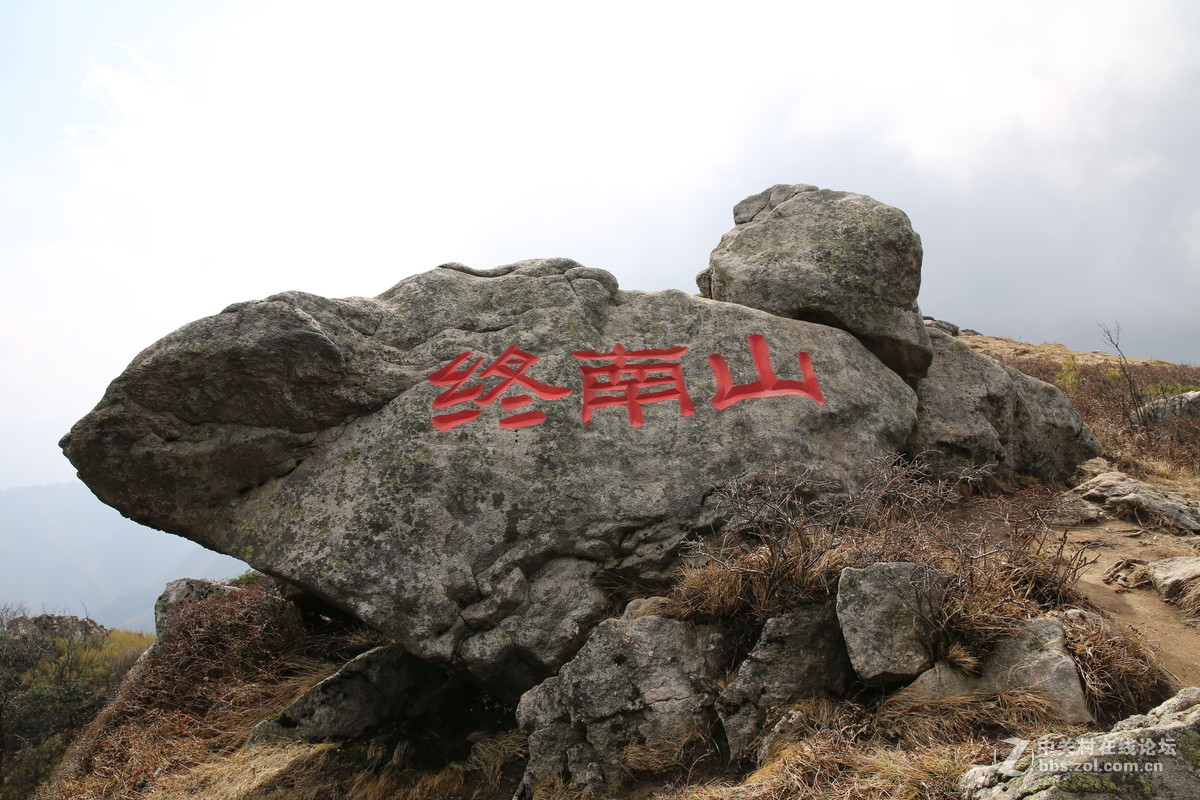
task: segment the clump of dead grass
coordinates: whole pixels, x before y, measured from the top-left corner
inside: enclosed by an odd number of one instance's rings
[[[917,699],[902,690],[891,695],[880,704],[874,719],[877,728],[900,743],[929,749],[947,741],[961,741],[976,738],[999,738],[1006,736],[1033,738],[1049,730],[1063,726],[1055,714],[1053,701],[1033,691],[1016,689],[1001,692],[985,692],[931,699]]]
[[[484,736],[474,742],[467,763],[479,773],[481,786],[488,791],[495,789],[499,784],[505,768],[514,763],[524,760],[528,757],[528,738],[519,731],[510,731]]]
[[[689,734],[647,743],[634,743],[627,746],[623,751],[620,759],[622,767],[630,774],[661,774],[684,767],[689,763],[689,755],[694,756],[704,751],[708,739],[701,732],[691,732]]]
[[[738,783],[714,783],[688,787],[659,797],[663,800],[876,800],[903,798],[930,798],[936,800],[960,797],[956,779],[969,767],[995,753],[994,743],[1004,736],[1033,737],[1051,729],[1066,730],[1050,711],[1050,703],[1034,693],[1020,691],[957,697],[919,703],[896,695],[873,710],[853,702],[816,698],[801,702],[788,711],[786,730],[771,745],[759,768]]]
[[[1175,600],[1175,605],[1188,616],[1194,619],[1200,618],[1200,579],[1194,579],[1187,582],[1177,596]]]
[[[1132,714],[1143,713],[1171,695],[1170,683],[1152,651],[1133,633],[1128,633],[1096,614],[1069,612],[1057,615],[1062,621],[1068,650],[1077,664],[1089,709],[1099,723],[1111,724]]]
[[[172,633],[160,640],[131,671],[110,704],[97,717],[74,746],[56,780],[40,794],[43,800],[64,800],[81,797],[115,800],[145,796],[170,776],[225,757],[239,749],[255,724],[278,713],[301,693],[332,672],[339,665],[311,657],[305,648],[306,641],[294,618],[280,612],[280,604],[254,587],[223,595],[214,595],[179,609]]]
[[[339,759],[335,744],[313,744],[296,742],[266,745],[237,751],[223,758],[198,764],[192,769],[170,773],[160,778],[157,786],[146,795],[147,800],[185,800],[202,797],[212,800],[241,800],[247,796],[265,800],[327,800],[331,795],[331,789],[348,776],[347,766]]]

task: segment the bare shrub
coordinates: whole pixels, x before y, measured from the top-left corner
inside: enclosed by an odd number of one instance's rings
[[[889,561],[906,561],[951,572],[954,578],[937,607],[917,609],[935,633],[935,654],[971,672],[996,639],[1013,631],[1018,621],[1058,608],[1087,605],[1075,586],[1080,572],[1089,562],[1086,552],[1069,548],[1064,533],[1054,531],[1049,522],[1060,513],[1054,496],[1044,489],[1029,488],[1004,495],[979,495],[972,493],[987,482],[985,470],[973,469],[947,480],[930,480],[921,463],[896,458],[873,463],[853,488],[829,487],[807,472],[781,465],[754,479],[724,486],[717,491],[728,521],[717,540],[699,545],[670,596],[664,613],[680,617],[746,618],[757,622],[805,603],[824,602],[834,595],[842,568]]]
[[[1157,422],[1137,420],[1136,410],[1144,400],[1181,392],[1200,385],[1200,367],[1159,362],[1131,362],[1118,354],[1110,363],[1066,364],[1044,356],[1027,355],[1004,358],[1004,363],[1028,375],[1059,386],[1105,448],[1105,456],[1119,469],[1142,478],[1164,473],[1176,473],[1192,480],[1200,479],[1200,421],[1176,417]]]

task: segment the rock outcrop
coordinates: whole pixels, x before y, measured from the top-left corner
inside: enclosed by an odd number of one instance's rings
[[[740,759],[750,754],[753,745],[773,716],[799,699],[815,696],[844,694],[855,680],[833,604],[803,606],[767,621],[757,643],[717,699],[717,708],[732,759]]]
[[[933,666],[932,642],[937,612],[952,577],[949,573],[907,562],[876,563],[864,568],[845,568],[838,583],[836,610],[851,662],[859,679],[870,686],[891,687],[910,681]]]
[[[945,662],[939,662],[901,691],[905,702],[922,702],[981,694],[985,695],[1020,690],[1036,692],[1049,700],[1055,715],[1067,723],[1086,724],[1094,721],[1088,709],[1077,666],[1067,650],[1063,624],[1058,620],[1046,616],[1023,621],[1017,632],[1001,641],[981,666],[979,676],[965,676]]]
[[[671,767],[670,759],[691,741],[709,739],[716,720],[713,705],[718,691],[716,680],[729,656],[729,643],[715,626],[699,625],[647,615],[634,620],[612,619],[600,624],[576,657],[562,667],[557,677],[549,679],[523,697],[516,712],[522,731],[528,734],[530,758],[525,777],[527,788],[551,784],[564,777],[576,786],[595,790],[619,785],[628,770],[638,769],[638,754],[656,754]]]
[[[1072,490],[1084,500],[1097,504],[1115,516],[1145,522],[1162,523],[1187,534],[1200,534],[1200,504],[1178,493],[1156,487],[1117,471],[1099,474]]]
[[[300,739],[314,741],[339,738],[346,739],[363,736],[399,718],[420,699],[413,690],[419,685],[413,669],[419,664],[402,647],[392,645],[377,647],[359,655],[290,704],[278,718],[262,722],[251,731],[250,743],[286,739]]]
[[[508,704],[566,668],[619,604],[609,590],[614,584],[661,585],[678,565],[683,546],[717,532],[723,523],[710,492],[717,485],[762,474],[781,461],[820,476],[822,485],[853,488],[858,470],[902,451],[941,450],[941,467],[998,462],[1002,472],[1056,480],[1093,453],[1094,441],[1057,391],[974,355],[935,329],[932,346],[917,305],[922,247],[903,212],[860,195],[781,185],[738,204],[734,223],[700,280],[708,299],[679,292],[622,292],[612,274],[565,259],[538,259],[480,271],[456,263],[405,279],[378,297],[334,300],[293,291],[235,305],[180,329],[140,353],[61,443],[82,478],[102,500],[134,519],[235,557],[377,628],[414,658],[464,674]],[[749,688],[724,711],[745,747],[762,711]],[[887,681],[921,671],[917,669],[859,678]]]
[[[1014,800],[1021,797],[1042,800],[1126,800],[1130,798],[1154,798],[1158,800],[1192,800],[1200,795],[1200,688],[1190,687],[1144,715],[1137,715],[1117,723],[1109,732],[1069,738],[1047,736],[1023,747],[1022,754],[1001,764],[973,768],[963,775],[960,785],[967,800]]]
[[[621,292],[609,274],[561,259],[524,262],[484,273],[453,266],[408,278],[378,298],[334,301],[294,292],[235,306],[172,334],[144,352],[113,382],[101,404],[66,436],[63,446],[95,493],[137,521],[186,536],[301,586],[387,633],[419,658],[460,667],[512,700],[570,659],[606,612],[607,597],[592,581],[603,570],[642,581],[671,566],[681,543],[708,530],[714,514],[705,500],[711,486],[788,459],[829,477],[848,477],[858,463],[899,449],[915,420],[915,394],[845,331],[674,292]]]
[[[1102,447],[1059,389],[985,357],[941,330],[930,329],[934,360],[918,389],[919,403],[917,424],[905,447],[910,455],[922,454],[936,473],[951,474],[967,467],[990,464],[996,477],[1007,478],[1027,474],[1048,482],[1067,483],[1079,464],[1100,454]]]
[[[1163,421],[1176,417],[1188,419],[1200,419],[1200,391],[1193,391],[1157,399],[1138,408],[1131,416],[1134,422],[1141,425]]]
[[[734,209],[735,228],[724,236],[712,254],[709,267],[698,275],[697,282],[705,297],[757,308],[785,317],[806,320],[849,330],[886,364],[910,382],[922,377],[932,360],[928,335],[917,303],[923,254],[921,241],[904,212],[866,196],[799,184],[775,186],[740,202]]]

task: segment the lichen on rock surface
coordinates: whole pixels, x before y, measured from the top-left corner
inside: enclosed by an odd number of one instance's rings
[[[899,449],[916,419],[914,392],[845,331],[674,292],[620,292],[612,275],[563,259],[544,259],[479,272],[456,265],[410,277],[375,299],[328,300],[294,292],[236,306],[179,330],[141,353],[62,443],[82,477],[102,499],[138,521],[186,536],[307,589],[396,638],[415,656],[461,669],[512,701],[571,658],[608,610],[608,598],[593,579],[600,570],[639,580],[662,578],[684,541],[706,534],[715,516],[705,497],[716,483],[765,470],[775,460],[796,462],[826,476],[848,478],[857,465]],[[618,345],[632,352],[687,348],[677,359],[680,381],[641,386],[636,393],[684,388],[687,399],[594,406],[590,424],[582,420],[584,368],[612,366]],[[490,392],[514,363],[499,360],[512,346],[536,358],[523,377],[571,392],[550,400],[517,383],[504,395],[533,400],[523,408],[467,402],[433,407],[451,386],[431,384],[430,377],[467,368],[463,352],[499,367],[485,385]],[[796,392],[746,397],[718,410],[711,402],[720,387],[708,357],[720,354],[736,387],[758,379],[750,338],[761,336],[776,378],[804,386],[801,354],[806,354],[821,397]],[[432,418],[461,409],[480,411],[479,418],[439,431]],[[532,407],[546,416],[540,424],[508,429],[501,422]],[[671,362],[662,353],[630,364]],[[641,427],[631,423],[633,407],[645,418]]]
[[[930,342],[917,302],[921,279],[922,243],[904,212],[863,195],[798,184],[775,186],[740,202],[734,209],[735,228],[726,234],[713,252],[708,266],[696,279],[704,296],[759,308],[781,316],[832,325],[852,332],[879,358],[907,380],[914,381],[923,376],[931,360]]]

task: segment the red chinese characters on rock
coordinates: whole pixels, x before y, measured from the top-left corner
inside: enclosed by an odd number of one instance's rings
[[[746,399],[786,395],[802,395],[810,397],[820,405],[824,405],[824,398],[819,387],[808,352],[798,352],[798,359],[803,381],[782,380],[777,377],[771,365],[768,348],[764,337],[756,334],[748,337],[749,348],[759,379],[749,384],[733,386],[730,372],[723,356],[712,353],[707,360],[717,381],[717,391],[710,402],[718,411]]]
[[[434,400],[433,409],[442,409],[469,402],[481,407],[489,405],[515,384],[524,388],[543,399],[560,399],[572,393],[572,389],[549,385],[527,377],[524,373],[541,359],[514,346],[510,346],[479,375],[479,380],[495,376],[504,379],[485,394],[483,384],[465,386],[484,359],[478,358],[467,367],[458,369],[474,355],[469,351],[461,354],[450,363],[429,377],[429,382],[434,385],[451,387]],[[431,421],[438,430],[445,430],[475,419],[483,412],[477,408],[433,416]],[[532,410],[502,418],[499,422],[500,428],[522,428],[545,422],[546,416],[542,411]],[[500,407],[508,412],[532,404],[532,398],[528,393],[502,398]]]
[[[653,350],[627,351],[619,342],[611,352],[575,351],[573,357],[589,361],[611,361],[610,366],[580,366],[584,381],[582,419],[585,425],[590,425],[595,408],[624,405],[627,409],[631,427],[641,427],[644,423],[642,404],[672,400],[678,401],[681,415],[687,417],[694,413],[693,404],[684,386],[680,360],[688,348],[681,347]],[[639,360],[666,359],[666,362],[629,364],[630,359]],[[664,387],[657,391],[643,391],[655,387]]]
[[[596,409],[624,406],[632,427],[644,426],[643,405],[675,400],[682,416],[691,417],[695,409],[684,382],[682,358],[688,347],[630,351],[618,342],[610,352],[576,351],[571,355],[584,362],[603,362],[599,365],[580,365],[583,382],[582,422],[589,427]],[[542,359],[511,345],[501,356],[475,375],[484,359],[465,351],[428,378],[432,385],[449,387],[432,402],[435,411],[469,403],[476,407],[432,416],[433,426],[444,431],[480,417],[482,408],[499,399],[502,410],[511,411],[531,405],[534,395],[543,400],[559,400],[573,393],[572,389],[543,383],[524,374]],[[747,341],[758,380],[736,386],[722,354],[710,354],[708,361],[718,387],[710,402],[717,411],[747,399],[789,395],[806,396],[821,406],[825,403],[808,352],[797,353],[802,381],[779,379],[772,366],[765,337],[754,333]],[[500,418],[499,427],[509,429],[539,425],[548,418],[542,411],[530,410]],[[529,393],[500,397],[513,387],[525,388]],[[481,380],[500,377],[501,381],[487,391]]]

